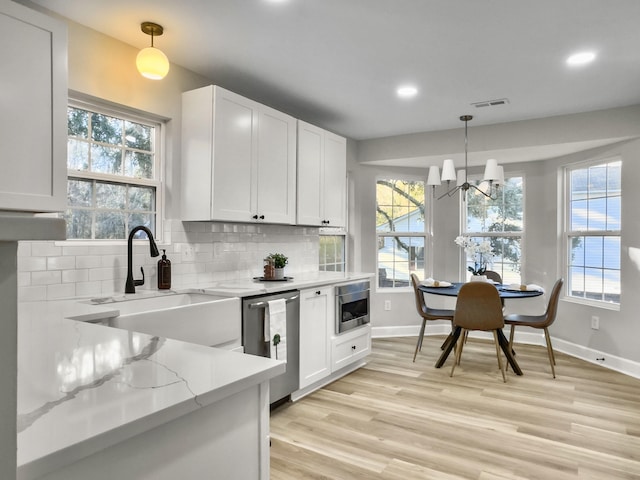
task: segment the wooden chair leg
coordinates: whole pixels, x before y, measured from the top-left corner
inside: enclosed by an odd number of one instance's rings
[[[500,369],[503,378],[503,382],[506,383],[506,378],[505,369],[503,366],[501,356],[501,350],[498,337],[498,334],[496,330],[493,330],[493,333],[496,351],[499,369]]]
[[[464,343],[465,345],[466,343],[468,334],[468,330],[463,330],[463,331],[460,336],[459,340],[455,347],[456,347],[456,361],[459,366]],[[459,349],[459,353],[458,355],[458,351]]]
[[[456,347],[456,353],[455,357],[450,374],[450,377],[452,377],[455,369],[456,365],[460,363],[460,361],[462,350],[462,345],[464,342],[464,335],[466,331],[462,328],[462,333],[459,338]]]
[[[553,377],[554,378],[556,378],[554,364],[555,366],[555,358],[553,350],[549,333],[547,328],[544,328],[545,337],[550,364]]]
[[[422,344],[423,342],[423,338],[426,324],[426,320],[424,318],[422,321],[422,325],[420,331],[417,341],[416,347],[413,358],[413,362],[415,363],[416,358],[418,351],[421,351]]]

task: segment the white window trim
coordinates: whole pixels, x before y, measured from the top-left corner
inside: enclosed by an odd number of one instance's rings
[[[155,147],[155,179],[136,179],[132,183],[156,187],[156,217],[155,221],[156,227],[154,238],[158,246],[166,243],[164,238],[165,198],[164,192],[165,178],[165,166],[164,155],[166,143],[166,123],[168,118],[111,102],[78,92],[70,90],[67,105],[73,107],[117,117],[125,117],[130,120],[147,124],[152,123],[157,129],[157,141]],[[95,246],[126,245],[128,239],[67,239],[53,242],[57,246],[65,247],[72,246]],[[127,182],[120,178],[107,174],[83,171],[81,177],[96,180]],[[67,178],[73,175],[74,170],[67,170]],[[134,240],[134,243],[143,243],[147,240]]]
[[[563,200],[562,208],[560,208],[562,219],[560,223],[561,231],[559,237],[559,251],[561,251],[559,268],[560,276],[566,279],[565,285],[568,287],[563,289],[562,300],[571,303],[607,310],[616,311],[620,311],[622,302],[616,303],[595,300],[571,296],[568,294],[570,281],[569,276],[569,238],[571,234],[579,233],[584,236],[619,236],[622,240],[622,227],[620,230],[598,231],[583,232],[579,231],[574,232],[569,229],[569,211],[571,192],[569,182],[570,172],[579,169],[588,168],[591,166],[618,161],[622,162],[621,156],[616,155],[582,161],[566,164],[559,168],[559,179],[563,194],[561,197]],[[622,276],[622,257],[620,260],[620,272]]]

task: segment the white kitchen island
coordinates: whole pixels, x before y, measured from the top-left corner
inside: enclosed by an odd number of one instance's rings
[[[269,379],[285,371],[285,364],[279,361],[66,319],[58,315],[21,311],[18,329],[18,426],[17,479],[93,479],[125,478],[139,480],[200,479],[208,478],[256,480],[269,478]]]

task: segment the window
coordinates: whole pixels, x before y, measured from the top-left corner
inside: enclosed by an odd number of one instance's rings
[[[481,242],[488,239],[493,253],[493,260],[487,265],[487,270],[493,270],[499,273],[504,283],[521,283],[521,268],[522,244],[524,232],[523,197],[523,178],[519,176],[514,176],[506,179],[505,184],[500,188],[496,199],[491,199],[478,192],[473,193],[469,189],[463,211],[465,216],[464,229],[464,235],[469,237],[475,242]],[[467,267],[474,267],[473,259],[467,258]]]
[[[319,271],[327,271],[344,272],[346,268],[345,251],[345,233],[330,232],[323,232],[324,229],[321,229],[319,241]]]
[[[68,179],[67,209],[64,215],[67,225],[67,239],[126,239],[131,228],[140,225],[146,226],[156,234],[160,190],[159,173],[159,143],[160,125],[150,120],[78,103],[68,106],[68,152],[67,157]]]
[[[417,181],[386,179],[377,180],[376,205],[376,224],[378,252],[377,256],[378,276],[378,287],[385,287],[394,288],[410,286],[410,273],[416,273],[419,278],[423,278],[425,271],[425,247],[427,243],[427,238],[425,220],[425,181]]]
[[[574,298],[620,304],[620,257],[621,225],[621,160],[613,160],[599,163],[568,168],[566,172],[567,197],[566,236],[567,263],[566,268],[568,281],[567,295]]]

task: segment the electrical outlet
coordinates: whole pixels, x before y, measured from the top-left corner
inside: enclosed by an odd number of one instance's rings
[[[386,311],[390,311],[391,309],[391,301],[389,300],[385,300],[384,305],[384,310]]]
[[[592,316],[591,319],[591,328],[595,330],[598,330],[599,328],[599,317],[597,316]]]

